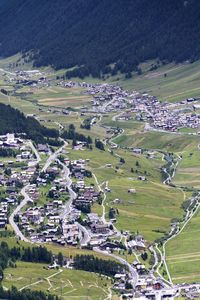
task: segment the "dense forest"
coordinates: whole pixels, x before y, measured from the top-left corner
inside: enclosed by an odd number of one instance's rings
[[[37,120],[32,117],[25,117],[25,115],[21,112],[19,110],[15,109],[8,105],[2,104],[0,104],[0,136],[1,134],[12,133],[24,133],[28,136],[27,137],[31,139],[37,143],[41,143],[45,142],[48,138],[53,138],[57,139],[59,135],[58,131],[54,129],[49,129],[41,125],[40,124]]]
[[[120,263],[110,260],[105,260],[95,257],[92,255],[76,255],[74,258],[74,268],[76,269],[103,274],[109,276],[113,276],[117,273],[123,273],[124,271],[124,265],[123,267]]]
[[[20,52],[26,53],[31,50],[28,57],[35,60],[35,66],[53,65],[56,69],[66,67],[77,67],[67,77],[75,75],[82,77],[89,74],[96,76],[108,73],[116,74],[119,70],[127,75],[133,70],[137,69],[138,62],[158,58],[162,61],[174,61],[178,62],[186,60],[193,61],[200,58],[200,46],[199,42],[200,34],[200,0],[167,0],[163,1],[157,0],[101,0],[67,0],[50,1],[46,0],[2,0],[0,4],[0,56],[8,56]]]
[[[9,290],[5,290],[1,285],[0,288],[0,299],[7,300],[56,300],[60,299],[56,296],[55,296],[48,294],[48,295],[45,293],[41,291],[37,291],[27,290],[19,291],[14,287],[13,287]]]

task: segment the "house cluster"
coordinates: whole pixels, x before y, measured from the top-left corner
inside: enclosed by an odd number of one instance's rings
[[[169,288],[166,284],[161,278],[153,276],[139,261],[135,261],[131,264],[136,271],[138,275],[138,279],[135,285],[133,279],[128,273],[123,273],[115,274],[113,287],[117,290],[122,294],[124,299],[131,299],[144,300],[149,299],[153,300],[158,299],[174,299],[175,295],[179,294],[178,287]]]
[[[177,131],[177,129],[186,127],[195,128],[200,128],[200,115],[194,111],[194,110],[191,106],[191,104],[186,101],[182,101],[175,104],[170,104],[166,102],[161,102],[154,96],[149,95],[145,93],[143,94],[136,92],[134,92],[129,94],[127,101],[132,107],[122,114],[118,115],[118,119],[122,119],[127,120],[133,118],[133,113],[136,114],[136,119],[140,121],[144,121],[150,124],[153,128],[162,130],[171,131]]]
[[[98,113],[116,112],[120,112],[116,119],[121,120],[129,120],[135,118],[140,121],[144,121],[157,130],[176,131],[180,128],[188,127],[193,128],[200,128],[200,114],[195,110],[199,108],[199,98],[191,98],[175,103],[160,102],[157,98],[146,93],[141,93],[134,91],[129,92],[122,89],[121,87],[109,84],[88,84],[84,82],[80,83],[69,81],[71,82],[61,82],[62,85],[69,88],[78,86],[86,88],[85,92],[93,97],[91,101],[92,107],[84,108],[84,111],[88,111]]]
[[[3,148],[12,148],[19,149],[23,143],[23,140],[20,138],[15,136],[15,134],[14,134],[9,133],[5,135],[1,135],[0,138],[0,147]]]
[[[146,250],[145,240],[144,240],[143,236],[139,235],[138,235],[133,239],[131,239],[131,240],[127,242],[128,249],[139,251],[143,251]]]
[[[63,200],[54,200],[40,206],[32,206],[32,205],[27,208],[25,212],[21,212],[19,215],[19,226],[22,231],[34,242],[53,242],[58,243],[62,245],[63,244],[61,224],[62,219],[60,215],[64,206]]]
[[[8,134],[6,135],[0,136],[0,148],[7,157],[0,162],[0,186],[3,192],[1,197],[0,204],[0,228],[5,228],[8,218],[10,211],[10,207],[18,204],[20,195],[19,192],[23,186],[29,183],[35,172],[35,166],[29,166],[29,163],[34,159],[30,148],[22,139],[17,137],[13,134]],[[12,153],[13,157],[9,157],[10,153]],[[13,152],[9,152],[11,148]]]
[[[58,243],[62,245],[67,242],[63,233],[63,229],[66,226],[62,226],[63,219],[62,214],[69,197],[68,192],[66,186],[65,178],[60,177],[60,170],[57,165],[51,165],[46,171],[39,174],[35,180],[35,184],[29,184],[26,189],[26,193],[29,197],[28,202],[28,206],[26,210],[19,213],[19,218],[18,223],[21,229],[25,234],[29,236],[32,241],[37,242],[54,242]],[[44,201],[40,201],[41,205],[38,205],[38,200],[42,200],[40,199],[44,197]],[[42,188],[46,187],[45,190]]]

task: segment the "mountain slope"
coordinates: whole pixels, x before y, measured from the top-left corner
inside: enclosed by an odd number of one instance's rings
[[[79,66],[83,66],[82,71],[85,76],[90,72],[94,76],[98,76],[101,69],[105,73],[111,70],[105,68],[108,64],[118,62],[113,72],[120,71],[127,73],[135,68],[139,62],[158,57],[162,60],[175,61],[194,60],[200,58],[200,46],[199,42],[200,34],[200,2],[196,0],[167,0],[163,1],[157,0],[87,0],[58,0],[54,1],[44,0],[2,0],[0,6],[0,56],[9,56],[20,51],[24,52],[34,50],[35,66],[50,64],[56,68]]]
[[[0,103],[0,135],[2,134],[13,133],[26,133],[27,137],[32,139],[33,140],[37,143],[41,143],[45,142],[45,138],[58,138],[59,134],[57,130],[47,128],[41,125],[40,124],[37,120],[32,117],[25,117],[25,115],[18,110],[11,107],[11,106]]]

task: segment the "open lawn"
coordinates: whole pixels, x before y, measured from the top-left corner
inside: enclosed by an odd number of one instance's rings
[[[200,188],[200,151],[197,147],[197,144],[195,147],[193,144],[193,148],[189,150],[184,150],[180,153],[182,157],[182,159],[179,163],[179,165],[177,169],[176,175],[173,181],[175,184],[185,186],[197,188]]]

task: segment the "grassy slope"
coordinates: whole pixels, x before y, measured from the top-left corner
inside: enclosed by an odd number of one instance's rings
[[[200,275],[199,271],[200,267],[200,251],[199,247],[200,243],[200,230],[199,226],[200,220],[200,212],[198,212],[195,217],[191,220],[182,233],[176,238],[170,241],[167,247],[167,260],[170,271],[175,282],[192,282],[200,280]]]
[[[50,293],[58,295],[63,300],[68,299],[74,299],[74,297],[81,299],[104,299],[109,293],[108,289],[111,284],[110,280],[104,277],[100,277],[96,274],[88,272],[72,270],[68,270],[64,269],[63,272],[54,276],[59,270],[48,270],[44,269],[44,264],[17,262],[17,268],[10,268],[6,269],[3,284],[6,288],[10,288],[13,284],[19,289],[32,284],[31,289],[36,290],[49,291]],[[52,277],[48,279],[49,276],[52,276]]]
[[[71,159],[86,158],[90,157],[90,162],[88,166],[95,174],[100,184],[108,180],[108,185],[111,189],[111,192],[107,194],[107,205],[116,207],[119,211],[119,215],[117,218],[117,226],[119,229],[128,230],[135,232],[139,231],[144,235],[147,240],[151,241],[163,235],[163,232],[169,229],[170,222],[173,217],[182,216],[182,211],[180,208],[183,198],[181,191],[165,186],[161,183],[161,177],[159,168],[161,167],[163,163],[159,155],[154,159],[147,159],[145,155],[138,156],[122,150],[118,150],[117,154],[121,156],[125,159],[125,164],[119,166],[119,159],[105,152],[95,150],[91,151],[80,151],[72,152],[68,155]],[[138,174],[144,174],[144,171],[147,171],[148,182],[142,182],[137,179]],[[138,161],[140,166],[138,169],[138,173],[131,173],[131,168],[136,169],[136,161]],[[136,189],[136,194],[129,194],[127,189],[134,188]],[[121,199],[121,204],[113,204],[112,201],[117,198]],[[110,168],[106,168],[105,165],[109,163],[113,166]],[[106,206],[107,213],[106,215],[108,218],[108,206]],[[100,209],[96,208],[95,210],[100,213]],[[116,170],[116,166],[118,166],[119,170]],[[160,230],[162,233],[156,231]]]
[[[134,89],[138,91],[145,92],[158,96],[160,100],[170,101],[175,102],[189,97],[200,96],[200,89],[199,85],[200,81],[200,60],[192,64],[187,63],[178,65],[171,64],[163,66],[159,68],[155,71],[146,71],[149,67],[150,63],[141,65],[144,72],[141,76],[135,75],[131,79],[127,80],[123,79],[122,76],[117,76],[119,79],[118,83],[122,86],[127,89]],[[167,77],[163,77],[166,72]],[[116,81],[116,77],[114,80]],[[113,79],[110,80],[113,81]]]

